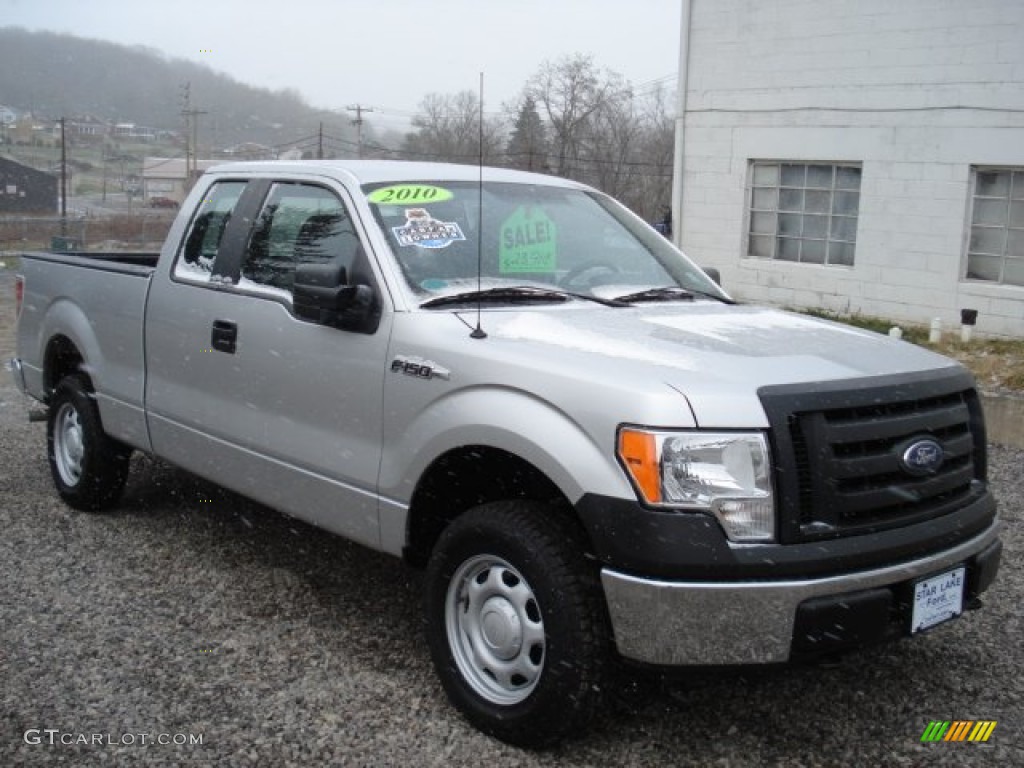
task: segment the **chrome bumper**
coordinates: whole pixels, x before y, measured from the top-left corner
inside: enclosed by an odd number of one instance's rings
[[[24,374],[24,370],[21,362],[19,358],[11,358],[8,362],[6,367],[10,370],[15,384],[20,391],[24,394],[28,394]]]
[[[885,568],[805,581],[712,583],[671,582],[643,579],[604,568],[601,575],[618,650],[626,658],[657,665],[716,665],[784,662],[789,660],[798,605],[809,598],[833,596],[905,582],[933,574],[971,559],[998,539],[998,522],[976,537],[949,550],[920,559]]]

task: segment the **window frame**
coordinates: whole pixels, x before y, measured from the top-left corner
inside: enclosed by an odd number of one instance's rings
[[[189,235],[202,208],[201,204],[196,206],[178,244],[169,275],[172,282],[193,287],[245,295],[279,303],[293,315],[293,295],[267,285],[266,290],[238,284],[242,267],[259,215],[263,210],[275,184],[301,184],[325,190],[338,200],[349,217],[353,233],[359,242],[360,251],[347,277],[351,280],[356,267],[363,281],[371,287],[383,302],[384,294],[380,287],[383,283],[369,245],[370,241],[357,207],[345,188],[303,177],[276,176],[217,177],[208,184],[204,194],[208,194],[216,185],[227,182],[242,183],[246,185],[232,210],[232,215],[222,236],[219,250],[211,266],[209,276],[204,279],[197,273],[181,273],[179,265],[183,258]]]
[[[863,162],[855,161],[748,158],[744,218],[744,258],[771,263],[785,263],[819,267],[855,269],[857,234],[860,225],[863,178]],[[829,166],[831,177],[829,187],[809,186],[809,167]],[[856,193],[856,211],[851,215],[834,211],[837,193]],[[802,166],[804,177],[801,186],[786,186],[783,182],[783,170],[785,166]],[[828,192],[827,209],[820,212],[807,209],[807,192],[816,193]],[[800,190],[800,210],[782,210],[783,190]],[[799,217],[800,231],[794,235],[780,234],[780,220],[783,215]],[[754,208],[754,202],[757,190],[774,190],[774,208]],[[824,237],[806,236],[805,230],[807,217],[824,219]],[[839,186],[840,169],[855,169],[858,173],[858,183],[855,189]],[[758,168],[776,168],[775,185],[754,184]],[[835,220],[852,219],[853,229],[849,239],[833,235]],[[756,214],[772,216],[772,232],[753,232]],[[780,239],[797,243],[798,250],[796,258],[784,258],[780,256]],[[807,242],[823,244],[821,260],[802,257]],[[845,246],[850,250],[849,263],[837,262],[832,254],[833,243]],[[762,255],[752,252],[757,238],[763,238],[771,242],[771,255]]]
[[[194,208],[176,249],[175,257],[169,271],[169,276],[172,282],[206,288],[220,288],[225,274],[218,266],[229,265],[236,262],[235,254],[240,236],[247,234],[249,228],[247,211],[254,205],[254,196],[258,202],[261,198],[258,181],[251,178],[230,176],[215,178],[204,190],[204,198]],[[185,253],[191,236],[203,209],[206,198],[216,187],[227,184],[242,184],[243,187],[231,211],[231,215],[226,224],[219,240],[217,252],[211,261],[209,273],[203,275],[182,266],[185,261]]]
[[[1020,283],[1006,281],[1006,267],[1009,260],[1019,261],[1024,270],[1024,254],[1017,256],[1010,254],[1010,232],[1020,232],[1019,238],[1024,239],[1024,226],[1013,226],[1012,217],[1014,202],[1024,211],[1024,166],[1005,165],[975,164],[970,166],[968,193],[966,203],[965,221],[961,259],[960,280],[973,286],[989,286],[996,288],[1024,289],[1024,276]],[[1006,201],[1005,222],[999,225],[976,224],[974,219],[978,201],[978,177],[979,173],[1004,173],[1009,175],[1009,183],[1005,197],[990,195],[980,196],[983,201]],[[976,226],[985,230],[1001,229],[1004,234],[1002,249],[1000,254],[971,250]],[[999,259],[999,279],[971,276],[971,255]]]
[[[260,198],[259,204],[254,214],[238,259],[237,274],[232,276],[231,289],[249,295],[280,301],[290,308],[293,306],[294,290],[257,282],[250,277],[245,277],[244,273],[253,239],[261,223],[262,215],[275,192],[281,186],[299,186],[320,190],[337,200],[349,223],[352,234],[356,239],[364,261],[368,261],[366,239],[359,234],[354,207],[335,189],[327,185],[304,179],[290,179],[276,178],[267,180],[266,189]],[[359,259],[358,251],[353,258],[353,262],[347,267],[346,275],[350,280]],[[240,282],[243,278],[248,282],[244,285]],[[293,261],[293,272],[298,263]],[[373,288],[376,290],[376,278]]]

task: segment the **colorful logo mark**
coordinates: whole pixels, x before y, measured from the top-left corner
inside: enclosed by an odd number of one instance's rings
[[[417,246],[430,249],[439,249],[448,247],[452,242],[466,240],[457,222],[446,222],[435,219],[424,208],[410,208],[405,210],[406,225],[391,228],[400,247]]]
[[[924,731],[920,742],[957,741],[987,742],[997,724],[997,721],[931,721]]]

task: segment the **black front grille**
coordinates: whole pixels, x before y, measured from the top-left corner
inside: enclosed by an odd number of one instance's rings
[[[984,457],[985,438],[980,405],[969,374],[955,369],[950,373],[923,378],[891,377],[865,379],[852,383],[765,387],[759,393],[772,427],[771,437],[775,466],[775,484],[780,504],[780,541],[795,542],[871,532],[915,523],[955,511],[979,495],[985,474]],[[907,470],[900,459],[908,446],[925,437],[941,444],[944,460],[935,471],[918,477]]]

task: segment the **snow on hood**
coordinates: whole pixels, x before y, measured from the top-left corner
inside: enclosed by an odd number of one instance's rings
[[[761,386],[912,373],[944,368],[956,363],[915,345],[844,325],[773,309],[699,302],[682,306],[640,306],[628,309],[566,307],[562,309],[488,313],[485,328],[493,338],[531,342],[553,348],[585,353],[584,358],[575,357],[574,364],[594,367],[586,375],[623,375],[622,361],[644,363],[648,373],[686,395],[700,423],[722,426],[752,426],[755,413],[764,421],[756,391]]]

